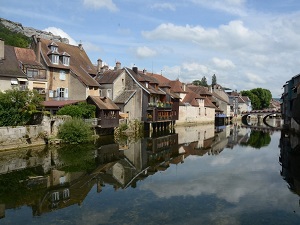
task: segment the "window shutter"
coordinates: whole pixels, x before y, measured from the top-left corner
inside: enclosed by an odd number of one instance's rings
[[[68,88],[65,88],[65,96],[63,97],[68,98]]]
[[[54,97],[60,97],[60,88],[58,87],[56,92],[56,96]]]

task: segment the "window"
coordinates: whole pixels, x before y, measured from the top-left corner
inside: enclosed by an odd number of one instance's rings
[[[54,45],[51,45],[50,48],[51,51],[58,51],[58,47]]]
[[[107,92],[107,96],[105,97],[111,98],[112,97],[111,94],[111,89],[108,89]]]
[[[66,56],[63,56],[62,60],[63,58],[63,65],[68,66],[69,66],[70,62],[70,57]]]
[[[38,70],[34,69],[29,69],[28,67],[27,72],[27,77],[32,78],[39,76],[38,75]]]
[[[60,73],[60,80],[66,80],[66,74],[64,70],[61,70]]]
[[[51,62],[54,64],[59,64],[59,55],[52,54],[50,60],[51,58]]]
[[[199,115],[201,115],[201,108],[199,108]]]
[[[63,189],[63,199],[69,198],[70,194],[69,189],[65,189],[64,191]]]
[[[68,98],[68,89],[66,88],[57,88],[57,92],[56,97],[61,98]]]
[[[52,201],[58,201],[59,199],[59,192],[53,192],[52,195]]]
[[[103,91],[101,90],[99,90],[100,97],[104,97],[101,95],[103,95]]]

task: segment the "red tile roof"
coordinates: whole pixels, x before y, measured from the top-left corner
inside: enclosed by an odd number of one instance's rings
[[[64,69],[70,69],[74,74],[80,78],[80,79],[85,85],[90,86],[98,87],[100,86],[98,82],[94,80],[92,76],[96,76],[97,72],[95,67],[91,62],[85,51],[78,46],[76,46],[60,42],[54,42],[50,40],[42,39],[41,37],[40,42],[41,40],[41,45],[42,57],[49,68],[50,67]],[[59,54],[63,53],[66,54],[66,53],[70,55],[70,66],[66,66],[60,63],[59,65],[52,64],[47,54],[48,54],[49,50],[50,50],[48,46],[51,44],[51,43],[57,45]]]

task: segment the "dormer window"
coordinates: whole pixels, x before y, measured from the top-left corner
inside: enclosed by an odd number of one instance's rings
[[[53,52],[58,51],[58,46],[55,42],[51,42],[48,46],[51,52],[52,51]]]
[[[51,62],[54,64],[59,64],[59,55],[51,54],[50,57]]]
[[[63,65],[68,66],[70,65],[70,56],[67,52],[63,52],[62,55],[62,61]]]

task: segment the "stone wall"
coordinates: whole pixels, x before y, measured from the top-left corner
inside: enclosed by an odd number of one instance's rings
[[[39,145],[44,145],[48,142],[48,138],[56,136],[58,131],[58,126],[64,122],[69,116],[63,116],[47,117],[45,116],[41,124],[39,125],[17,126],[13,127],[9,126],[5,127],[0,127],[0,150],[6,150],[10,149],[27,147]]]

